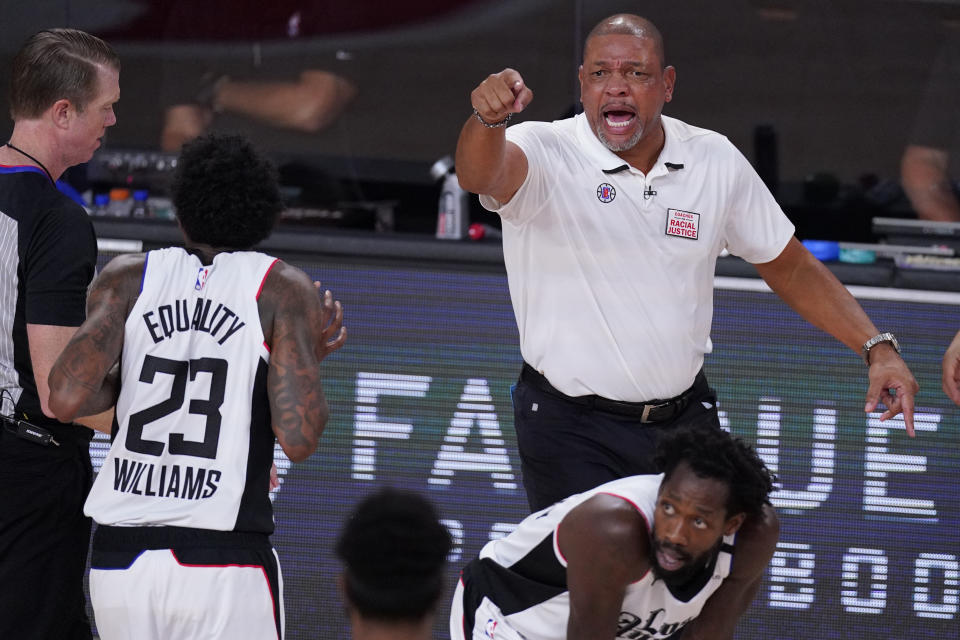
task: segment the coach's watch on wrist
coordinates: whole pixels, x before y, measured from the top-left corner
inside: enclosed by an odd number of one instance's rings
[[[873,337],[863,344],[862,349],[862,355],[865,362],[868,367],[870,366],[870,350],[875,346],[881,343],[889,343],[899,355],[901,351],[898,341],[892,333],[884,332]]]

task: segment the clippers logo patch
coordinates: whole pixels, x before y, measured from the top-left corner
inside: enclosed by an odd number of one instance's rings
[[[616,190],[610,183],[601,183],[597,189],[597,196],[600,201],[604,203],[610,203],[616,198]]]
[[[195,291],[202,291],[206,282],[208,275],[209,271],[209,267],[201,267],[198,272],[197,277],[195,284]]]
[[[667,216],[666,235],[674,236],[688,239],[697,240],[698,236],[700,217],[700,213],[689,212],[676,209],[668,209]]]

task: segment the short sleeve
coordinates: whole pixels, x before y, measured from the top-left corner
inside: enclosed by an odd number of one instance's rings
[[[731,145],[732,158],[731,165],[734,172],[727,214],[725,232],[726,248],[733,254],[755,264],[768,262],[778,257],[794,234],[795,228],[753,168],[742,154]]]
[[[27,323],[34,324],[64,326],[79,326],[85,318],[86,292],[96,270],[97,249],[95,233],[86,213],[77,205],[65,202],[57,207],[44,212],[37,221],[23,259],[25,294],[25,317]]]
[[[555,150],[548,149],[553,135],[546,129],[547,123],[535,122],[524,122],[509,128],[505,131],[507,141],[517,145],[526,157],[528,168],[525,179],[511,200],[504,204],[487,195],[480,195],[480,202],[485,209],[497,213],[506,221],[516,224],[521,224],[534,217],[546,207],[555,191],[549,178],[557,173],[550,170],[550,163],[555,162],[558,155]]]

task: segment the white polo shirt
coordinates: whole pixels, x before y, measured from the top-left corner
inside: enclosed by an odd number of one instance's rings
[[[746,159],[724,136],[663,115],[665,147],[647,176],[601,145],[583,114],[555,122],[525,122],[507,129],[507,138],[525,152],[529,167],[527,177],[513,198],[504,205],[485,195],[479,199],[485,208],[499,213],[503,221],[503,249],[523,359],[544,374],[555,387],[571,396],[594,394],[615,400],[636,401],[671,398],[689,388],[712,347],[709,336],[712,318],[713,282],[716,258],[724,248],[752,263],[768,262],[782,253],[795,229]]]

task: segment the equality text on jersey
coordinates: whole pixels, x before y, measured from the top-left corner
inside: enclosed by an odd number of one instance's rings
[[[154,343],[159,343],[177,333],[196,331],[209,333],[220,345],[247,324],[225,305],[219,302],[211,312],[212,300],[205,298],[194,299],[192,313],[190,309],[191,301],[187,299],[178,299],[172,304],[159,305],[154,309],[143,314],[144,323]]]

